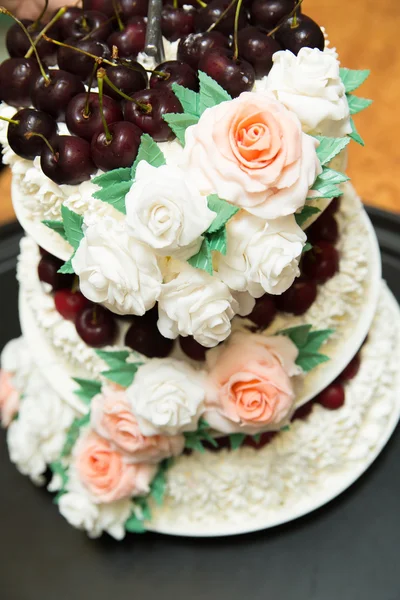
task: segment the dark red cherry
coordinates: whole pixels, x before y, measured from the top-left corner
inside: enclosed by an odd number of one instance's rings
[[[311,413],[313,408],[314,402],[313,400],[304,404],[295,410],[295,411],[291,419],[293,421],[298,419],[303,420],[305,420]]]
[[[64,274],[58,273],[64,262],[49,254],[45,254],[40,260],[38,266],[38,276],[40,281],[48,284],[52,287],[53,291],[71,287],[74,277],[73,275]]]
[[[345,399],[345,394],[344,389],[341,383],[332,383],[316,397],[315,401],[322,405],[325,409],[334,410],[338,409],[344,405]]]
[[[251,20],[255,25],[268,31],[273,29],[283,18],[290,14],[296,4],[296,0],[253,0],[250,10]]]
[[[124,167],[131,167],[136,157],[140,143],[142,132],[137,126],[132,123],[125,121],[121,121],[109,124],[109,131],[112,137],[109,142],[104,131],[94,135],[91,144],[91,153],[93,161],[98,168],[106,171]]]
[[[317,295],[317,286],[315,281],[307,280],[299,280],[294,282],[290,288],[280,296],[276,296],[276,304],[279,310],[297,315],[302,315],[308,310],[315,300]]]
[[[114,31],[109,37],[107,41],[109,47],[116,46],[118,49],[119,57],[133,57],[144,50],[147,26],[144,17],[136,16],[131,19],[122,31]]]
[[[179,39],[183,36],[194,32],[194,20],[195,10],[192,8],[176,8],[170,5],[167,5],[162,9],[161,24],[162,33],[164,37],[171,41],[175,41]]]
[[[44,146],[41,155],[41,167],[43,171],[51,180],[60,185],[64,184],[77,185],[89,179],[96,169],[91,157],[90,144],[85,140],[81,138],[73,136],[58,136],[51,141],[54,152],[54,154],[47,145]]]
[[[78,19],[82,18],[84,11],[80,8],[76,6],[68,7],[68,8],[64,14],[58,19],[57,23],[57,27],[59,39],[63,41],[69,38],[72,34],[71,32],[74,27],[74,25]]]
[[[138,16],[147,17],[148,11],[148,0],[120,0],[119,4],[121,8],[121,14],[125,20],[132,18],[130,17]]]
[[[6,44],[10,57],[24,57],[30,48],[31,46],[29,39],[17,22],[8,29],[6,37]],[[36,47],[42,62],[47,65],[52,66],[56,64],[57,54],[57,49],[55,45],[47,41],[42,38],[37,44]],[[39,22],[37,23],[27,19],[21,19],[22,22],[28,30],[34,42],[44,25]]]
[[[305,254],[302,261],[302,273],[304,274],[318,283],[323,283],[335,275],[339,268],[339,256],[338,252],[334,246],[328,242],[321,240],[314,244],[312,249]]]
[[[143,67],[138,62],[125,60],[127,66],[121,65],[112,67],[108,66],[106,69],[106,74],[110,80],[119,90],[128,95],[130,95],[139,90],[146,89],[148,81],[147,73]],[[116,92],[104,81],[104,93],[116,100],[121,100],[121,96]]]
[[[340,208],[341,195],[340,197],[333,198],[325,210],[323,214],[330,214],[332,215],[337,213]]]
[[[334,244],[337,242],[339,235],[337,222],[335,218],[332,214],[324,212],[321,216],[319,216],[315,222],[307,229],[307,237],[310,242],[314,243],[320,240],[324,240]]]
[[[75,48],[60,47],[58,49],[58,65],[60,69],[70,72],[80,77],[83,81],[87,81],[91,78],[95,64],[94,59],[74,49],[74,48],[80,49],[84,51],[99,57],[108,59],[112,56],[110,50],[106,44],[102,42],[89,39],[86,40],[82,39],[77,40],[69,38],[65,43],[67,43]]]
[[[194,70],[198,69],[199,62],[207,51],[213,48],[229,48],[229,42],[228,38],[218,31],[212,30],[211,32],[199,33],[194,33],[180,39],[178,46],[177,55],[178,60],[182,61],[190,65]]]
[[[61,121],[65,119],[65,112],[70,100],[76,95],[84,92],[85,88],[79,77],[73,74],[63,70],[53,69],[55,70],[49,70],[48,75],[50,79],[50,84],[49,86],[44,78],[40,73],[34,80],[31,93],[32,102],[36,109],[45,111],[54,118]]]
[[[255,71],[256,77],[262,77],[268,74],[272,67],[272,60],[273,54],[282,49],[277,41],[256,27],[249,26],[239,31],[238,37],[239,56],[251,64]]]
[[[125,345],[146,356],[152,358],[156,357],[160,358],[168,356],[172,350],[174,342],[170,339],[164,338],[158,330],[156,324],[152,320],[141,317],[134,317],[133,322],[126,334],[125,339]]]
[[[98,11],[88,10],[77,16],[68,23],[68,27],[63,27],[63,35],[68,32],[68,39],[80,39],[84,37],[90,37],[91,40],[104,41],[108,38],[112,31],[112,24],[106,15]]]
[[[85,112],[87,97],[86,93],[79,94],[72,99],[68,105],[66,113],[66,123],[68,128],[71,133],[87,140],[91,142],[94,135],[100,133],[103,129],[101,114],[99,106],[99,94],[91,92],[89,96],[88,113]],[[108,124],[123,120],[120,106],[113,98],[103,95],[103,106],[104,116]]]
[[[102,347],[113,344],[115,340],[117,332],[117,327],[116,322],[112,313],[100,305],[91,305],[82,309],[76,316],[75,325],[77,333],[86,344],[92,347]]]
[[[89,11],[97,11],[104,14],[109,18],[114,16],[115,12],[112,0],[83,0],[82,5],[84,12]]]
[[[88,299],[79,291],[73,291],[70,289],[57,290],[54,296],[55,307],[60,314],[67,320],[75,321],[78,313],[90,303]]]
[[[206,7],[200,9],[195,16],[195,27],[197,32],[202,32],[207,31],[210,26],[220,19],[222,15],[231,3],[231,0],[211,0]],[[218,25],[214,28],[228,36],[233,34],[236,8],[236,4],[231,6],[224,18],[220,20]],[[239,17],[239,31],[247,25],[248,21],[245,9],[242,7]]]
[[[17,108],[31,106],[30,92],[33,81],[38,76],[39,69],[35,58],[11,58],[2,62],[0,66],[0,99],[12,106],[19,107]]]
[[[289,50],[297,55],[301,48],[306,47],[313,48],[317,48],[322,51],[325,46],[325,41],[323,33],[318,24],[309,17],[303,14],[298,14],[295,22],[293,16],[286,19],[275,33],[275,38],[281,45],[285,49]]]
[[[199,62],[199,70],[203,71],[220,84],[233,98],[239,96],[242,92],[251,90],[254,84],[255,78],[254,68],[246,61],[240,58],[234,59],[232,51],[221,48],[216,48],[208,51]]]
[[[186,88],[196,91],[199,89],[198,77],[196,71],[186,63],[176,60],[170,60],[172,61],[167,61],[157,66],[155,72],[152,73],[150,80],[150,88],[164,89],[168,89],[172,90],[172,84],[176,83]],[[164,76],[158,73],[158,72],[164,73]]]
[[[274,299],[270,295],[266,294],[258,299],[252,311],[248,317],[259,328],[264,328],[268,327],[275,317],[277,311]]]
[[[182,113],[183,111],[181,104],[173,93],[165,89],[151,89],[137,92],[131,96],[135,100],[148,107],[146,111],[133,102],[126,102],[124,106],[124,111],[125,119],[135,124],[144,132],[152,136],[154,140],[159,142],[171,140],[175,137],[171,129],[163,119],[163,115],[167,113]]]
[[[182,350],[187,356],[194,360],[199,361],[203,361],[205,360],[207,348],[206,348],[199,343],[191,336],[185,337],[179,337],[179,343]]]
[[[354,378],[357,374],[359,370],[361,362],[361,356],[359,352],[352,360],[342,372],[337,379],[340,382],[346,382]]]
[[[42,135],[51,140],[57,134],[57,126],[55,122],[47,113],[28,108],[24,108],[17,112],[11,119],[19,124],[9,123],[7,137],[10,146],[16,154],[26,159],[32,160],[40,154],[45,143],[41,137],[35,136],[29,138],[25,135],[32,133],[37,133]]]
[[[268,431],[270,432],[265,432],[260,435],[258,441],[252,436],[247,436],[244,441],[243,444],[246,446],[252,447],[258,449],[267,445],[274,439],[278,432],[272,431]]]

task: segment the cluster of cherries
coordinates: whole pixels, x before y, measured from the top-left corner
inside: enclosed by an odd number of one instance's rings
[[[217,81],[234,97],[252,88],[255,78],[268,74],[272,64],[273,53],[283,48],[296,53],[304,46],[324,48],[324,37],[318,25],[301,12],[301,0],[212,0],[205,5],[204,0],[177,1],[164,5],[162,12],[162,33],[170,40],[179,40],[177,60],[163,62],[150,74],[135,60],[145,47],[148,0],[83,0],[83,7],[61,8],[44,28],[40,20],[17,22],[9,29],[6,42],[10,57],[0,65],[0,99],[19,109],[9,122],[8,137],[10,146],[19,156],[31,160],[40,155],[42,169],[47,176],[58,184],[78,184],[88,179],[99,168],[105,171],[132,165],[136,156],[142,132],[148,133],[158,142],[171,140],[175,136],[163,117],[164,113],[182,113],[182,106],[172,91],[173,82],[198,91],[198,69],[204,71]],[[71,135],[58,135],[57,122],[65,122]],[[90,91],[97,85],[98,92]]]

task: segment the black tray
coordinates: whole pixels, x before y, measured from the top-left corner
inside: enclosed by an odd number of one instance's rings
[[[106,536],[94,541],[67,524],[45,490],[35,488],[26,477],[21,476],[9,461],[4,436],[0,434],[0,600],[120,600],[131,599],[193,600],[400,600],[399,554],[400,520],[399,514],[400,482],[399,476],[400,438],[398,429],[388,445],[371,468],[350,489],[321,509],[292,523],[259,533],[220,539],[195,539],[175,538],[154,534],[130,535],[121,543]],[[0,349],[9,338],[19,334],[17,314],[17,286],[15,280],[15,263],[21,231],[16,224],[0,230],[0,306],[1,312]],[[381,244],[384,276],[396,296],[400,299],[400,218],[369,208]]]

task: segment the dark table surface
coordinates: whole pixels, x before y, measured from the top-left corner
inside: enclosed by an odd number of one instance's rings
[[[20,475],[8,459],[4,434],[0,434],[0,600],[118,600],[137,599],[184,600],[400,600],[399,542],[400,536],[400,480],[399,476],[400,438],[398,429],[388,445],[371,468],[345,493],[321,509],[292,523],[255,534],[219,539],[192,539],[168,537],[150,533],[128,536],[121,544],[104,535],[100,540],[89,540],[85,534],[70,527],[59,514],[48,493],[33,486],[27,477]],[[8,339],[19,334],[15,265],[20,231],[13,225],[0,231],[0,349]],[[400,299],[400,219],[370,210],[382,249],[384,276],[395,294]]]

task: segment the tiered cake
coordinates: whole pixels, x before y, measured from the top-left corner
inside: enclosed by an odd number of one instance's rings
[[[190,535],[219,535],[264,528],[306,513],[343,490],[368,466],[389,437],[399,415],[397,359],[400,341],[398,307],[381,280],[379,251],[371,224],[345,173],[349,140],[363,144],[351,117],[371,103],[353,94],[369,73],[342,68],[322,29],[291,0],[213,1],[184,7],[164,6],[161,22],[167,61],[157,64],[144,52],[147,2],[119,1],[115,16],[113,1],[83,1],[83,8],[61,9],[44,31],[36,22],[27,27],[36,49],[15,23],[6,39],[11,57],[0,66],[1,134],[4,158],[13,172],[12,196],[16,214],[25,230],[18,267],[22,337],[9,343],[3,351],[0,381],[0,408],[12,462],[38,485],[47,483],[64,518],[94,537],[105,531],[119,540],[128,532],[152,530]]]

